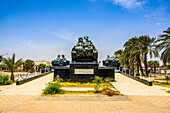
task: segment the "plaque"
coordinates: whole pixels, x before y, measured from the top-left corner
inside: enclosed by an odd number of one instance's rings
[[[74,72],[74,74],[94,74],[94,69],[75,69]]]

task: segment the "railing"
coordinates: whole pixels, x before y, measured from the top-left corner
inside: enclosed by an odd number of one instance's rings
[[[23,79],[16,82],[16,85],[20,85],[33,80],[39,78],[48,74],[52,72],[49,72],[51,71],[47,72],[36,75],[29,77]]]

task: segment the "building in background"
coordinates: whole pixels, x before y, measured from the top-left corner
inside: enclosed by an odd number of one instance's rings
[[[40,64],[44,64],[48,67],[51,66],[51,62],[47,61],[35,61],[35,68],[33,68],[37,70],[35,71],[39,71],[40,68],[39,67]]]

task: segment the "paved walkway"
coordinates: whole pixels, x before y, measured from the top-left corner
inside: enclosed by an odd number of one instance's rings
[[[21,85],[15,85],[15,84],[8,87],[7,85],[6,88],[1,88],[5,86],[0,86],[1,92],[0,90],[0,95],[40,95],[42,91],[42,89],[44,89],[47,83],[53,80],[53,73],[51,73],[47,75],[34,80],[23,84]]]
[[[47,97],[35,96],[33,97],[29,95],[30,96],[13,96],[15,95],[8,96],[4,96],[0,95],[0,112],[2,111],[8,113],[170,113],[170,98],[167,96],[125,96],[119,97],[121,96],[115,97]]]
[[[112,83],[116,89],[118,89],[122,94],[127,95],[159,95],[170,96],[170,94],[167,93],[165,89],[166,88],[162,88],[158,86],[148,86],[132,79],[123,75],[119,73],[115,73],[115,76],[116,82],[112,82]]]
[[[145,88],[152,90],[153,90],[154,93],[156,88],[147,86],[135,81],[132,81],[132,79],[126,77],[120,74],[116,74],[117,83],[113,83],[116,87],[120,91],[125,94],[138,94],[138,95],[117,96],[113,97],[95,96],[83,96],[79,97],[73,96],[63,97],[65,96],[57,97],[44,97],[40,96],[41,93],[43,88],[45,88],[45,83],[47,83],[52,80],[53,76],[53,73],[52,73],[45,76],[19,86],[14,85],[8,86],[10,87],[1,88],[0,95],[0,112],[11,113],[19,112],[24,113],[137,113],[148,112],[152,113],[156,112],[163,113],[170,113],[170,96],[166,96],[166,92],[159,89],[160,93],[156,92],[158,96],[153,95],[151,96],[145,96],[149,94],[147,93],[146,92]],[[152,91],[148,93],[152,95]],[[133,91],[133,90],[137,90],[138,91]],[[140,93],[136,93],[139,91]],[[139,94],[141,93],[143,94],[141,95]],[[164,95],[159,95],[162,94]]]

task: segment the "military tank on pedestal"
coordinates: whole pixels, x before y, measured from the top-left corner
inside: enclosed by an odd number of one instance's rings
[[[106,60],[103,60],[103,64],[104,66],[113,67],[119,67],[120,65],[120,64],[119,60],[114,58],[114,56],[110,57],[108,54]]]
[[[89,37],[85,35],[84,37],[85,41],[82,40],[84,39],[80,37],[78,40],[78,44],[77,42],[76,46],[73,47],[71,52],[72,56],[72,61],[75,62],[73,61],[82,62],[90,62],[95,61],[97,62],[98,55],[98,51],[94,45],[88,38]]]
[[[59,54],[58,57],[54,60],[52,62],[52,66],[65,66],[69,65],[69,61],[66,59],[64,55],[63,54],[61,58]]]

